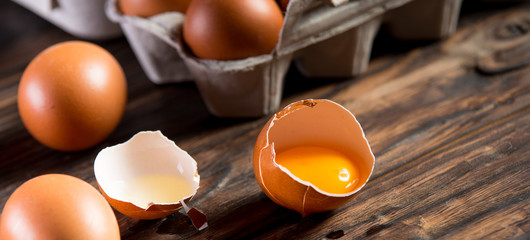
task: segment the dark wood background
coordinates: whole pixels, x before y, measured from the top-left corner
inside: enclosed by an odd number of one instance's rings
[[[209,228],[200,232],[196,231],[184,215],[179,212],[163,219],[147,221],[134,220],[116,212],[123,239],[158,239],[203,238],[220,239],[250,238],[281,239],[299,238],[384,239],[530,239],[530,7],[528,3],[481,2],[465,0],[457,32],[443,41],[407,42],[394,39],[382,28],[376,39],[368,72],[361,76],[349,79],[306,79],[292,66],[287,76],[282,106],[294,101],[307,98],[328,98],[340,103],[353,112],[363,126],[376,158],[375,172],[367,185],[354,200],[345,206],[330,212],[302,217],[296,212],[280,207],[267,198],[256,182],[252,168],[252,151],[257,134],[270,116],[252,119],[219,119],[208,113],[194,83],[187,83],[158,86],[151,83],[141,69],[125,38],[95,42],[108,50],[119,60],[127,75],[129,99],[124,117],[117,129],[102,143],[88,150],[75,153],[58,152],[47,148],[35,141],[22,125],[16,106],[16,91],[22,72],[33,57],[50,45],[75,38],[23,8],[9,1],[0,1],[0,207],[4,206],[10,194],[26,180],[45,173],[63,173],[81,178],[94,186],[93,159],[103,147],[123,142],[141,130],[160,130],[197,159],[202,186],[191,203],[209,216]]]

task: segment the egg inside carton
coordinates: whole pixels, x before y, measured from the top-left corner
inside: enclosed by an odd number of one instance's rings
[[[434,0],[430,1],[412,0],[380,0],[374,1],[362,0],[358,1],[338,0],[291,0],[285,13],[284,22],[278,43],[272,53],[239,60],[223,61],[200,59],[192,55],[186,47],[182,39],[182,25],[185,19],[185,14],[173,12],[161,14],[148,18],[123,15],[116,6],[117,0],[108,0],[106,8],[107,14],[110,19],[120,24],[137,57],[148,77],[157,84],[194,80],[210,112],[218,117],[251,117],[262,116],[277,111],[280,105],[285,75],[293,59],[296,65],[305,76],[327,78],[356,76],[366,71],[374,38],[381,24],[386,23],[391,33],[398,38],[409,39],[435,39],[448,36],[455,31],[460,7],[462,0]]]
[[[108,39],[120,36],[122,32],[119,25],[110,21],[105,14],[104,8],[106,0],[41,0],[37,1],[31,0],[11,0],[14,2],[28,9],[67,32],[75,36],[83,39],[98,40]]]

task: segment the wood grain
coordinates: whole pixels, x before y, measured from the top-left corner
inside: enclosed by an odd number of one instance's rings
[[[25,67],[36,54],[54,43],[76,39],[8,0],[0,3],[0,144],[0,206],[4,205],[11,193],[26,180],[45,173],[64,173],[78,177],[96,186],[92,165],[95,156],[103,147],[123,142],[140,130],[160,130],[197,160],[201,177],[201,188],[190,204],[208,214],[209,228],[198,233],[181,212],[162,219],[146,221],[134,220],[116,212],[123,239],[251,239],[488,239],[526,239],[530,237],[530,56],[530,6],[526,4],[483,4],[479,10],[465,0],[457,32],[446,40],[426,42],[408,42],[395,40],[383,29],[375,41],[368,73],[354,79],[306,79],[292,67],[287,75],[283,105],[304,98],[328,98],[338,102],[353,112],[363,127],[376,158],[375,172],[368,184],[352,202],[334,211],[302,217],[297,213],[279,206],[268,199],[258,186],[252,170],[252,151],[257,135],[270,116],[252,119],[218,119],[208,113],[194,83],[173,84],[158,86],[149,82],[124,38],[96,42],[111,52],[123,67],[127,75],[129,99],[123,120],[110,137],[94,148],[76,153],[64,153],[51,150],[36,142],[24,128],[17,111],[16,94],[19,79]]]

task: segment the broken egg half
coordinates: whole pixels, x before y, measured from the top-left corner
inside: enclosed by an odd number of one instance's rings
[[[258,136],[254,150],[253,162],[255,176],[261,188],[270,199],[280,205],[298,212],[305,216],[311,213],[323,212],[335,209],[345,204],[353,198],[366,183],[373,171],[375,159],[368,142],[359,123],[351,112],[342,106],[332,101],[323,99],[310,99],[292,103],[274,115],[265,125]]]
[[[107,201],[117,210],[123,214],[136,219],[155,219],[164,217],[177,211],[195,195],[199,187],[200,177],[197,170],[197,163],[189,154],[180,148],[172,141],[166,137],[159,131],[144,131],[136,134],[127,142],[103,149],[97,156],[94,163],[95,176],[100,189]]]

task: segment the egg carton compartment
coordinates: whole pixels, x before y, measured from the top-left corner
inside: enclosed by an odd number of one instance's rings
[[[106,8],[107,14],[111,20],[119,23],[149,78],[156,83],[182,82],[188,80],[194,80],[210,112],[218,117],[256,117],[276,112],[280,105],[285,75],[293,59],[296,65],[305,76],[327,78],[356,76],[366,70],[369,60],[374,38],[381,24],[388,24],[391,33],[400,38],[409,39],[436,39],[445,37],[454,32],[462,0],[295,0],[291,0],[284,15],[284,21],[278,43],[272,53],[239,60],[222,61],[197,58],[187,49],[182,37],[182,26],[185,19],[185,14],[173,12],[161,14],[148,18],[123,15],[117,6],[117,0],[108,0]]]
[[[192,81],[193,77],[181,57],[180,50],[181,46],[173,44],[172,35],[173,37],[172,29],[176,29],[183,24],[184,18],[183,14],[176,12],[172,12],[156,15],[149,18],[145,18],[123,15],[117,11],[116,1],[111,1],[107,10],[109,18],[120,25],[126,37],[142,68],[150,80],[157,84],[176,82]]]
[[[122,32],[119,25],[110,21],[105,13],[105,0],[17,0],[11,0],[14,2],[26,8],[67,32],[79,38],[93,40],[103,40],[121,36]]]
[[[340,33],[311,45],[300,50],[295,60],[295,64],[302,74],[308,77],[330,78],[337,77],[351,77],[363,73],[367,68],[374,38],[381,24],[385,24],[392,35],[397,39],[412,40],[427,40],[444,38],[455,32],[462,0],[417,0],[413,1],[388,1],[383,5],[369,9],[378,15],[372,18],[373,14],[360,12],[359,14],[365,14],[369,20],[365,20],[360,16],[361,24],[349,23],[355,27],[343,32],[341,28],[337,29]],[[356,9],[361,9],[361,7],[351,6]]]

